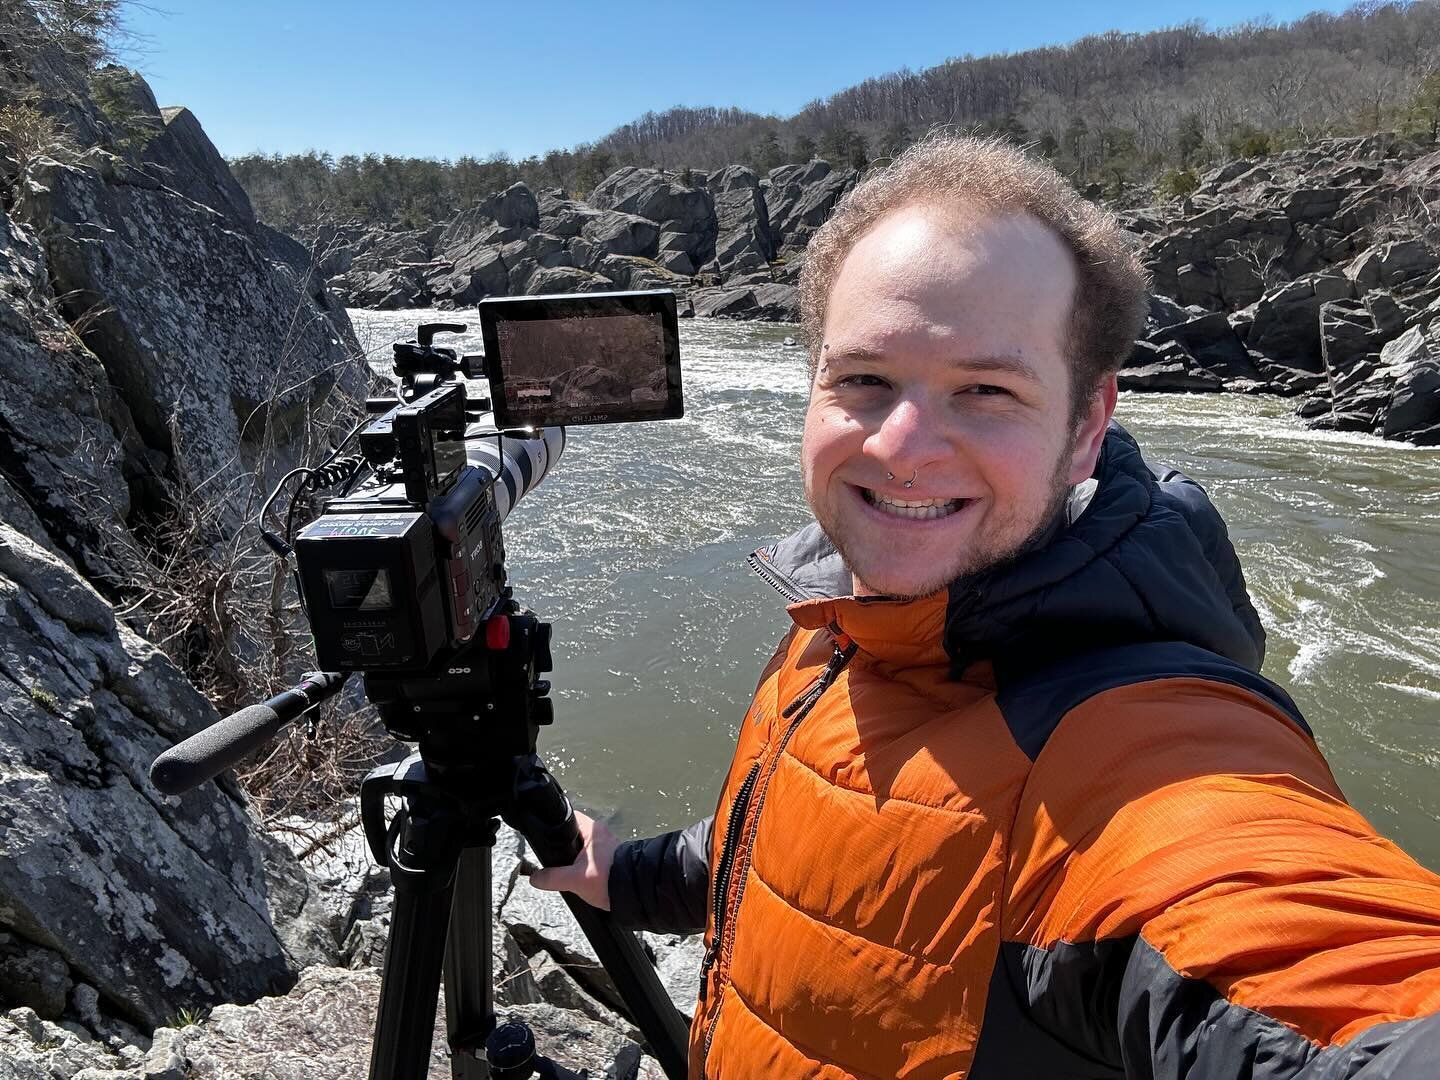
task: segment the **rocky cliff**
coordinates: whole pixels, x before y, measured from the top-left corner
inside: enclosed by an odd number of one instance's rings
[[[305,862],[276,836],[314,835],[314,822],[287,822],[282,835],[267,833],[232,777],[171,798],[151,787],[147,769],[161,750],[218,719],[215,710],[175,661],[244,650],[244,638],[200,642],[185,607],[224,609],[235,594],[270,586],[231,558],[252,541],[254,511],[278,471],[327,446],[331,419],[352,417],[368,376],[347,317],[305,248],[266,227],[189,110],[159,107],[142,79],[118,67],[87,72],[9,9],[0,24],[0,107],[26,108],[47,145],[0,143],[0,642],[0,1076],[8,1080],[112,1080],[363,1075],[368,1056],[388,914],[388,878],[365,858],[357,832],[302,843]],[[524,844],[508,833],[497,848],[495,958],[502,1004],[531,1020],[548,1052],[599,1077],[657,1076],[611,985],[559,902],[516,885]],[[482,275],[486,245],[520,245],[546,273],[574,271],[537,232],[539,202],[508,191],[452,223],[445,242],[473,248]],[[630,211],[634,192],[616,187],[614,208],[574,225],[622,260],[658,241],[653,225]],[[685,229],[684,252],[715,243],[701,227],[709,202],[681,192],[670,207],[652,199],[641,208]],[[695,945],[654,940],[669,962],[680,1006],[694,1005]],[[385,241],[386,267],[429,255],[401,237]],[[157,607],[142,567],[154,562],[175,593]],[[136,630],[141,623],[167,634],[168,655]],[[178,522],[193,553],[170,549]],[[511,288],[511,267],[502,262],[496,288]],[[440,1040],[435,1075],[450,1075]],[[91,94],[103,79],[108,107]]]
[[[1434,224],[1440,191],[1440,152],[1397,137],[1328,140],[1262,160],[1234,160],[1201,176],[1195,191],[1182,200],[1121,211],[1155,280],[1151,319],[1121,380],[1125,389],[1149,391],[1237,391],[1303,396],[1298,412],[1313,424],[1429,444],[1440,441],[1435,300],[1440,294],[1440,230]],[[685,314],[780,321],[798,321],[797,280],[808,240],[859,176],[819,160],[777,168],[762,177],[738,165],[701,175],[627,166],[611,175],[583,202],[518,184],[426,232],[395,233],[373,228],[326,229],[319,236],[332,286],[355,307],[466,307],[489,295],[664,287],[680,292]]]

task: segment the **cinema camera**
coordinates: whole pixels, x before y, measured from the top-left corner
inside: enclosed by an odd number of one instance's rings
[[[448,324],[421,326],[416,342],[395,344],[395,368],[415,396],[399,405],[381,400],[376,406],[386,411],[360,434],[361,451],[377,482],[353,495],[332,500],[295,543],[301,585],[321,667],[342,671],[428,671],[439,653],[464,647],[507,593],[500,522],[519,499],[539,482],[564,448],[563,425],[664,419],[681,416],[682,403],[673,294],[665,292],[486,300],[480,307],[485,356],[457,358],[453,350],[432,346],[434,333],[464,329]],[[466,386],[448,376],[480,377],[489,378],[499,442],[467,459],[467,441],[484,438],[466,430]]]
[[[425,1077],[442,973],[453,1077],[472,1080],[574,1075],[537,1054],[523,1022],[499,1023],[493,1009],[490,856],[500,818],[523,834],[543,865],[568,865],[582,846],[568,798],[535,752],[538,728],[550,723],[550,626],[515,602],[508,580],[501,523],[518,501],[541,481],[565,448],[565,425],[669,419],[683,414],[674,294],[654,291],[488,299],[479,306],[485,354],[467,357],[433,343],[437,334],[464,332],[464,324],[421,324],[414,340],[393,345],[399,399],[370,399],[367,416],[320,467],[288,473],[262,509],[262,538],[283,559],[292,555],[320,669],[269,701],[243,709],[159,756],[150,774],[158,790],[178,795],[237,763],[359,673],[387,731],[418,748],[401,762],[374,769],[361,785],[361,821],[374,858],[390,869],[395,892],[370,1069],[371,1080],[418,1080]],[[668,1077],[684,1077],[686,1029],[634,934],[616,927],[608,915],[565,893],[565,899]],[[305,498],[325,489],[340,489],[296,536],[292,523]],[[285,489],[293,489],[282,535],[263,526],[271,508]],[[490,398],[469,400],[466,382],[484,376]],[[404,804],[387,822],[386,807],[394,796]],[[358,432],[359,454],[345,452]]]

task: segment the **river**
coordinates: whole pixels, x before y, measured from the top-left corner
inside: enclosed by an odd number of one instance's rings
[[[806,382],[802,350],[782,344],[795,327],[698,320],[681,322],[686,415],[680,421],[572,429],[564,458],[505,522],[510,575],[518,598],[555,623],[556,724],[542,733],[542,751],[578,804],[608,818],[620,835],[645,835],[710,814],[736,731],[761,665],[788,624],[780,598],[745,568],[747,553],[807,521],[797,464]],[[1361,436],[1309,431],[1290,415],[1293,403],[1261,396],[1122,394],[1116,416],[1134,433],[1151,461],[1177,466],[1204,485],[1228,523],[1269,638],[1264,673],[1288,689],[1308,718],[1346,796],[1381,830],[1432,869],[1440,871],[1440,573],[1440,452]],[[412,336],[416,320],[461,321],[462,312],[350,312],[371,359],[386,362],[390,340]],[[477,319],[468,316],[473,333],[457,341],[468,351],[480,351]]]

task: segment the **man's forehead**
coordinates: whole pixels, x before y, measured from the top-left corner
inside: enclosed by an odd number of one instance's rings
[[[1062,347],[1076,280],[1072,259],[1062,240],[1036,218],[1014,214],[977,217],[960,227],[919,207],[889,214],[857,243],[843,263],[827,303],[823,340],[834,348],[886,350],[903,338],[908,346],[952,347],[952,340],[966,344],[973,355],[1010,355],[1041,347],[1047,350]]]

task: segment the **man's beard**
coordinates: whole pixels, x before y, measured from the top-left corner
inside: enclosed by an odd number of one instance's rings
[[[1022,540],[999,551],[980,553],[973,562],[963,562],[957,567],[947,572],[947,576],[912,591],[901,593],[871,589],[875,593],[903,600],[916,599],[960,583],[971,582],[999,571],[1020,561],[1024,556],[1049,544],[1064,527],[1063,512],[1072,488],[1068,481],[1069,456],[1062,454],[1049,480],[1049,493],[1046,510],[1029,532]],[[843,544],[828,528],[824,530],[847,568],[857,580],[865,580],[854,569],[855,563]]]

